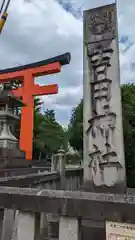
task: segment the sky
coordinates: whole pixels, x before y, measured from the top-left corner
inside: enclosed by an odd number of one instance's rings
[[[83,35],[82,14],[83,10],[108,4],[115,2],[112,0],[36,0],[11,0],[11,2],[8,13],[9,13],[8,18],[3,31],[0,37],[0,68],[2,69],[25,64],[46,59],[67,52],[71,52],[71,60],[70,64],[63,67],[62,68],[60,73],[53,75],[45,76],[41,78],[35,79],[35,82],[41,85],[57,83],[59,86],[59,94],[42,97],[44,104],[44,109],[54,109],[56,112],[56,118],[63,126],[67,126],[70,118],[72,109],[79,103],[83,93],[82,84],[83,80],[82,76],[83,72],[82,57],[83,59],[83,52],[82,48],[83,44]],[[120,53],[121,83],[134,82],[135,78],[135,23],[134,19],[135,0],[117,0],[118,10],[119,45]]]

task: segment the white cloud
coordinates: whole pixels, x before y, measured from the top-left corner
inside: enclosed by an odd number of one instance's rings
[[[83,93],[82,92],[82,85],[79,86],[74,88],[67,87],[69,88],[61,88],[59,89],[59,93],[58,95],[50,96],[42,96],[41,98],[44,102],[45,103],[44,106],[45,107],[47,106],[48,109],[50,109],[54,108],[56,111],[56,117],[58,120],[60,119],[61,124],[65,125],[66,127],[68,124],[67,118],[69,121],[71,114],[72,108],[77,105]]]
[[[128,37],[128,41],[125,43],[124,44],[120,43],[120,53],[121,71],[121,81],[122,83],[126,83],[130,81],[135,83],[135,69],[131,68],[131,66],[135,61],[135,57],[134,59],[135,53],[135,34],[134,30],[135,24],[134,19],[134,15],[135,1],[132,0],[126,1],[119,0],[118,2],[119,18],[119,36],[126,36]]]
[[[45,76],[36,80],[39,84],[59,83],[59,94],[57,95],[43,97],[46,108],[52,108],[56,109],[56,115],[58,120],[63,124],[67,124],[71,113],[71,109],[79,102],[82,95],[82,40],[83,32],[81,19],[76,19],[71,13],[67,13],[61,5],[55,0],[33,0],[29,1],[19,0],[12,0],[10,6],[8,19],[3,32],[0,38],[0,64],[1,68],[5,68],[21,64],[25,64],[31,62],[41,60],[61,54],[65,52],[71,52],[72,59],[70,64],[62,68],[61,73],[51,76]],[[135,48],[134,41],[135,43],[134,20],[133,22],[134,16],[135,0],[119,0],[118,3],[119,27],[120,36],[128,36],[128,42],[120,44],[121,78],[123,82],[134,80],[134,68],[131,69],[131,63],[134,63]],[[71,0],[73,7],[76,10],[81,7],[85,9],[99,6],[114,2],[113,0],[96,0],[92,1],[88,0]],[[62,0],[65,1],[71,1],[69,0]]]
[[[41,97],[42,99],[43,100],[51,106],[52,104],[54,105],[56,109],[71,108],[73,106],[77,105],[78,103],[78,95],[80,100],[81,96],[82,96],[82,87],[81,85],[75,88],[60,88],[59,90],[59,94],[55,96],[56,95],[52,96],[43,96]]]
[[[73,8],[73,9],[78,10],[80,8],[84,10],[86,9],[98,7],[103,5],[110,4],[116,1],[114,0],[97,0],[91,1],[93,0],[89,1],[91,0],[56,0],[64,4],[68,4],[71,3]]]
[[[68,51],[71,52],[72,57],[70,65],[64,66],[59,74],[47,76],[37,79],[36,82],[43,84],[59,83],[60,94],[53,96],[47,96],[45,99],[45,106],[48,108],[55,108],[57,112],[58,120],[63,123],[68,121],[72,107],[79,102],[82,93],[76,95],[76,101],[72,101],[69,107],[67,102],[68,94],[71,102],[72,89],[77,92],[77,88],[82,84],[82,75],[79,74],[79,71],[82,67],[82,49],[81,45],[82,39],[82,23],[80,20],[76,20],[71,13],[67,13],[57,1],[51,0],[47,1],[41,0],[37,0],[27,3],[22,0],[13,0],[9,10],[9,16],[3,32],[0,39],[0,56],[1,68],[5,68],[13,66],[27,63],[44,59],[58,55]],[[62,114],[65,110],[65,116]],[[59,103],[55,104],[57,100]],[[64,98],[64,93],[66,94]],[[63,104],[60,103],[61,100]]]

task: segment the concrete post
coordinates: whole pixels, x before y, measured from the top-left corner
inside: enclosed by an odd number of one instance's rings
[[[1,209],[0,212],[0,240],[2,236],[3,220],[4,214],[4,209]]]
[[[19,210],[16,210],[14,216],[14,222],[12,236],[12,240],[19,240],[17,238],[17,234],[18,222]]]
[[[22,213],[20,212],[18,216],[18,220],[17,235],[17,240],[36,240],[34,239],[35,237],[35,214],[31,213]]]
[[[40,239],[41,229],[41,213],[37,212],[36,214],[35,212],[35,224],[34,228],[35,226],[34,233],[34,240],[39,240]]]
[[[51,168],[52,173],[53,172],[57,171],[57,154],[53,154],[55,155],[52,155]]]
[[[10,240],[12,239],[12,235],[14,226],[14,223],[15,211],[11,209],[5,209],[4,211],[3,226],[2,231],[2,235],[1,239],[4,240]]]
[[[48,240],[48,224],[49,226],[48,222],[47,215],[46,213],[41,213],[40,226],[40,239],[43,240]]]
[[[58,160],[59,164],[58,163],[59,168],[60,178],[60,183],[61,189],[65,189],[65,183],[66,185],[65,180],[66,182],[65,175],[65,170],[66,156],[65,152],[62,146],[58,151],[57,156],[58,156]]]
[[[78,219],[66,217],[60,217],[59,230],[59,240],[79,240],[79,224]]]
[[[63,189],[65,185],[65,171],[66,155],[65,151],[62,146],[57,152],[56,154],[52,156],[52,162],[51,171],[56,171],[60,173],[61,189]]]
[[[65,168],[65,159],[66,161],[65,157],[66,157],[65,151],[62,146],[57,152],[57,153],[52,156],[51,171],[57,171],[61,173],[59,174],[62,174]]]
[[[58,240],[59,236],[59,216],[57,215],[52,214],[48,214],[47,216],[48,224],[48,234],[49,240]]]
[[[64,175],[63,174],[65,170],[65,156],[66,156],[65,151],[62,146],[58,151],[57,153],[58,161],[58,169],[60,173],[60,175]]]

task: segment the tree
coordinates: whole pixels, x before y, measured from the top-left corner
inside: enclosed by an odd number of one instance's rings
[[[36,113],[40,113],[41,109],[41,104],[42,106],[43,102],[41,102],[40,98],[36,97],[34,99],[34,112]]]
[[[33,137],[33,157],[34,159],[38,159],[42,148],[42,144],[40,140],[39,141],[38,137],[41,133],[40,134],[40,129],[39,127],[41,123],[43,120],[43,118],[40,112],[41,111],[41,107],[42,103],[39,97],[38,99],[37,96],[34,100],[34,122]]]
[[[48,109],[44,111],[46,117],[51,119],[55,121],[55,111],[53,109],[51,110]]]
[[[41,124],[40,126],[40,130],[42,133],[41,138],[44,143],[44,145],[46,149],[46,153],[47,157],[51,157],[52,154],[62,145],[64,145],[65,138],[65,134],[63,129],[61,125],[56,121],[55,115],[55,111],[53,110],[48,110],[46,111],[45,112],[44,119]]]
[[[126,164],[127,178],[127,182],[128,186],[133,187],[135,187],[135,85],[133,84],[124,84],[121,89],[122,95],[122,101],[123,119],[124,138],[125,154]]]
[[[83,147],[83,101],[81,98],[81,101],[77,107],[72,110],[72,114],[70,120],[69,126],[68,127],[69,137],[69,141],[72,147],[82,153]]]
[[[133,187],[135,187],[135,85],[133,84],[125,84],[121,86],[122,104],[123,123],[124,137],[125,155],[127,175],[127,180],[128,186]],[[83,102],[81,99],[81,101],[77,107],[73,109],[68,130],[69,132],[69,138],[71,146],[76,149],[82,151],[83,147],[83,129],[82,125],[83,119]]]
[[[55,116],[55,112],[52,108],[51,110],[47,109],[43,114],[41,114],[40,109],[41,106],[39,101],[36,100],[35,104],[39,103],[38,106],[40,107],[35,107],[34,120],[34,132],[33,151],[33,155],[35,159],[44,158],[50,158],[55,151],[62,145],[66,146],[65,145],[65,132],[62,127],[56,120]]]

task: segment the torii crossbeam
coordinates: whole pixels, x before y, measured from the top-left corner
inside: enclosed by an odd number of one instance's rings
[[[0,83],[4,83],[9,81],[20,80],[23,82],[23,86],[14,90],[12,90],[12,92],[16,97],[20,97],[26,106],[22,107],[21,123],[20,136],[20,149],[26,153],[26,160],[32,160],[32,151],[33,129],[33,123],[34,101],[34,96],[44,95],[55,94],[58,92],[58,84],[40,86],[35,84],[34,82],[34,78],[37,77],[57,73],[61,71],[61,66],[65,65],[70,63],[70,59],[71,59],[70,53],[66,53],[62,55],[61,55],[42,61],[22,66],[7,69],[1,70],[0,71]]]

